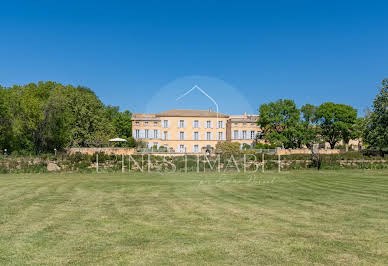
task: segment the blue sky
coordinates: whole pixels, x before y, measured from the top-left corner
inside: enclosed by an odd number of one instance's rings
[[[106,104],[117,105],[132,112],[161,111],[168,107],[181,107],[182,103],[175,101],[176,97],[197,84],[207,91],[222,106],[221,111],[228,113],[256,112],[260,104],[281,98],[293,98],[299,106],[305,103],[318,104],[327,101],[349,104],[357,108],[360,113],[371,104],[381,80],[388,75],[388,1],[137,1],[2,1],[0,19],[0,84],[4,86],[47,80],[90,87]],[[198,104],[197,96],[183,104],[189,108],[208,108],[212,104],[205,99]]]

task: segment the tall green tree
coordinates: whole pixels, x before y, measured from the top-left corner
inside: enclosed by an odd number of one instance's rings
[[[296,106],[293,100],[287,100],[280,99],[280,100],[266,104],[262,104],[259,109],[259,118],[258,123],[264,132],[264,139],[276,145],[282,145],[286,148],[295,148],[300,147],[303,143],[303,132],[301,132],[300,119],[300,110]]]
[[[105,106],[91,89],[83,87],[66,86],[53,82],[46,82],[32,83],[22,86],[15,86],[5,89],[0,87],[0,147],[12,151],[40,153],[70,147],[94,146],[106,143],[108,139],[116,135],[116,131],[123,136],[130,136],[131,127],[129,111],[124,113],[119,112],[117,107]]]
[[[350,140],[354,127],[357,117],[357,110],[350,106],[343,104],[336,104],[331,102],[327,102],[317,107],[315,114],[315,119],[320,128],[320,133],[323,139],[329,143],[331,148],[334,149],[335,145],[342,140],[346,143]]]
[[[38,84],[31,83],[23,86],[14,86],[9,89],[9,97],[10,113],[12,117],[12,150],[18,150],[33,151],[36,153],[40,152],[42,147],[42,129],[44,125],[44,110],[45,104],[50,94],[50,89],[51,83],[45,83],[41,82]]]
[[[114,129],[105,112],[105,107],[101,101],[97,97],[94,92],[87,88],[83,87],[77,87],[74,92],[70,96],[70,100],[72,116],[70,124],[71,128],[70,133],[70,146],[74,147],[93,146],[98,146],[107,143],[108,139],[114,136]]]
[[[9,109],[8,102],[8,98],[7,91],[3,88],[0,85],[0,150],[7,149],[9,149],[9,139],[12,133],[11,132],[11,122]]]
[[[114,127],[115,133],[118,137],[127,139],[131,137],[132,135],[132,121],[131,119],[132,115],[130,111],[127,110],[123,112],[118,112],[113,118],[112,122]]]
[[[388,149],[388,79],[384,79],[382,82],[382,85],[376,97],[373,102],[372,110],[366,117],[366,121],[363,134],[365,141],[373,147],[382,151]]]
[[[302,118],[301,125],[302,123],[303,140],[303,144],[304,144],[309,148],[311,148],[313,144],[317,142],[319,140],[317,139],[319,132],[319,126],[316,125],[315,121],[316,111],[317,107],[313,105],[309,104],[307,104],[301,107]]]

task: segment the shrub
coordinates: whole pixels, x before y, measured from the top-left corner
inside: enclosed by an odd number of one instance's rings
[[[242,147],[243,150],[247,150],[251,148],[251,146],[245,143],[244,143]]]
[[[236,142],[218,142],[216,145],[216,151],[219,152],[226,154],[239,154],[240,152],[240,144]]]
[[[254,148],[255,149],[275,149],[276,147],[276,145],[272,144],[263,143],[259,143],[255,145]]]

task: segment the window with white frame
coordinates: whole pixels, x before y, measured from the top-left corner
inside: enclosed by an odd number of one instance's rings
[[[194,120],[193,127],[195,128],[199,128],[199,120]]]
[[[244,130],[242,132],[242,139],[247,139],[247,132],[248,131]]]
[[[239,139],[239,137],[238,130],[234,130],[233,133],[233,139]]]
[[[154,137],[155,139],[159,138],[158,134],[158,130],[154,130]]]
[[[194,153],[198,153],[199,151],[199,145],[194,145],[193,153],[194,151]]]
[[[146,126],[148,126],[148,121],[145,121],[144,124]]]
[[[211,132],[206,132],[206,140],[211,140]]]
[[[140,124],[139,120],[138,122],[137,120],[135,123],[136,126],[139,126]]]
[[[184,140],[184,132],[179,132],[179,140]]]
[[[206,122],[206,126],[207,128],[211,128],[211,121],[209,120],[207,121]]]
[[[223,140],[223,132],[218,132],[218,140]]]
[[[218,121],[218,128],[223,128],[223,121]]]
[[[140,138],[140,131],[141,130],[137,129],[135,131],[135,138]]]
[[[194,140],[199,140],[199,132],[194,132]]]
[[[234,126],[238,126],[238,123],[236,122],[235,121]]]
[[[168,138],[168,133],[169,132],[165,131],[163,133],[163,140],[167,140]]]
[[[145,131],[145,136],[143,137],[148,138],[149,138],[149,131],[147,128]]]
[[[184,128],[184,120],[179,120],[179,126],[178,124],[179,128]]]
[[[185,152],[185,146],[181,144],[179,147],[179,151],[181,152]]]
[[[154,126],[158,126],[158,122],[155,121],[154,124]]]
[[[168,120],[163,120],[163,128],[168,128]]]
[[[251,139],[255,139],[255,131],[251,131],[250,133],[250,137]]]

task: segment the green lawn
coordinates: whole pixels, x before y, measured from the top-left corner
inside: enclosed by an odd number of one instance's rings
[[[0,264],[122,264],[177,264],[181,265],[220,264],[388,264],[388,171],[356,170],[335,171],[296,171],[279,173],[251,174],[184,173],[162,174],[158,173],[74,174],[34,174],[0,175]]]

